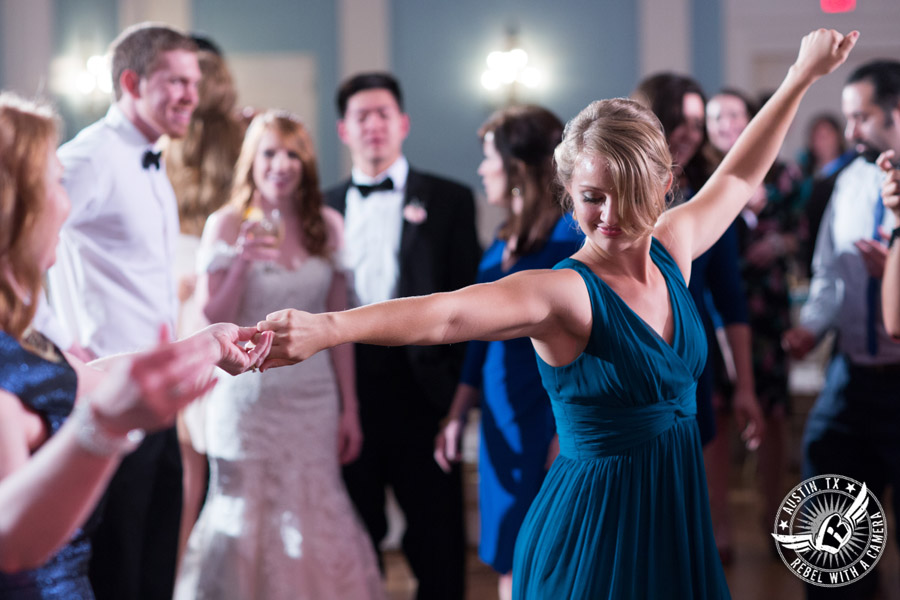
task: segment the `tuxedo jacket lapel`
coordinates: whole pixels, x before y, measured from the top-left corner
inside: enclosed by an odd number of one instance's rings
[[[327,194],[326,201],[330,206],[339,212],[342,216],[346,216],[346,196],[352,180],[347,179],[336,188],[334,188]]]

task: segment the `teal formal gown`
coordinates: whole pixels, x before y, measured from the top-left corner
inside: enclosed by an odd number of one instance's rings
[[[559,436],[560,454],[550,470],[519,532],[513,566],[515,599],[717,599],[730,597],[713,537],[701,447],[696,419],[696,381],[706,361],[706,338],[691,297],[677,264],[655,238],[649,253],[666,280],[674,321],[673,341],[670,346],[583,263],[567,258],[555,267],[575,269],[584,279],[592,304],[593,326],[586,350],[568,365],[554,368],[538,358],[543,384],[550,396]]]

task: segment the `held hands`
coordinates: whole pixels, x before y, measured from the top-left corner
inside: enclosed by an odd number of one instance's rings
[[[254,327],[239,327],[235,325],[226,323],[218,323],[204,329],[189,338],[184,342],[197,338],[205,342],[210,363],[215,364],[233,376],[261,366],[269,354],[273,338],[271,333],[261,333]]]
[[[810,33],[803,38],[797,59],[792,68],[799,76],[810,83],[823,76],[829,74],[844,62],[859,38],[859,31],[853,31],[845,36],[834,30],[819,29]]]

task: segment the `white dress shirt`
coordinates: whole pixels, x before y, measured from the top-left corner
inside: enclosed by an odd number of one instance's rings
[[[869,276],[859,252],[854,245],[857,240],[873,238],[875,204],[879,199],[883,174],[879,168],[859,157],[844,169],[837,179],[834,190],[822,220],[813,258],[813,277],[810,285],[809,298],[801,310],[800,324],[820,337],[828,328],[837,327],[839,334],[839,350],[846,355],[852,363],[869,366],[874,365],[900,363],[900,344],[893,342],[886,332],[880,314],[877,320],[878,352],[873,357],[867,351],[867,289]],[[886,209],[882,225],[889,231],[894,227],[894,216]]]
[[[409,168],[408,162],[402,155],[388,169],[374,177],[367,176],[354,167],[351,174],[353,182],[368,185],[379,183],[387,177],[393,180],[393,190],[373,191],[364,199],[356,187],[350,185],[346,197],[344,248],[344,266],[352,275],[353,303],[358,306],[395,298],[399,276],[399,255],[403,221],[403,205]]]
[[[174,336],[178,310],[175,281],[173,272],[179,223],[176,199],[163,166],[142,168],[142,158],[146,150],[155,148],[114,104],[104,118],[85,129],[57,151],[64,168],[63,182],[72,202],[71,212],[61,232],[56,264],[49,272],[50,298],[57,316],[81,345],[100,357],[115,353],[147,348],[156,343],[160,326],[165,323]]]

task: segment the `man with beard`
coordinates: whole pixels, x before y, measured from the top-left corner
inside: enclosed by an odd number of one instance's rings
[[[890,149],[900,157],[900,61],[879,60],[863,65],[851,74],[842,92],[842,109],[847,121],[846,135],[861,154],[840,173],[824,216],[815,248],[809,298],[801,310],[800,325],[785,333],[783,344],[797,359],[805,355],[828,329],[835,328],[838,333],[836,352],[827,370],[824,387],[809,415],[804,432],[803,478],[835,472],[862,481],[878,497],[888,485],[894,489],[894,513],[900,515],[900,404],[897,400],[900,387],[900,345],[893,342],[883,326],[880,302],[880,287],[887,251],[879,231],[891,231],[896,225],[894,214],[883,206],[880,191],[884,174],[874,162],[880,153]],[[873,593],[878,579],[869,576],[857,584],[828,590],[807,585],[807,595],[810,599],[827,592],[829,597],[866,598]]]

